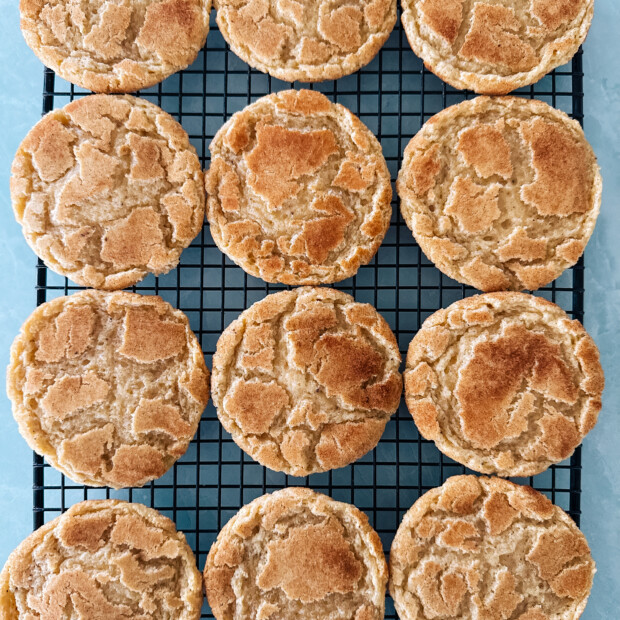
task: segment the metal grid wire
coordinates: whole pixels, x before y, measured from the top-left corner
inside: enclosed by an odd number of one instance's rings
[[[368,515],[387,552],[403,514],[421,494],[466,469],[443,456],[432,443],[421,439],[403,401],[375,450],[349,467],[304,478],[295,478],[266,469],[241,452],[220,425],[211,402],[204,413],[197,435],[186,453],[166,475],[143,488],[118,491],[88,488],[75,484],[34,455],[34,525],[36,529],[82,499],[118,498],[150,505],[174,520],[196,552],[199,568],[203,568],[207,552],[222,526],[241,506],[264,493],[292,485],[305,485],[341,501],[353,503]],[[356,113],[380,140],[393,180],[397,174],[405,145],[429,117],[446,107],[474,95],[452,89],[423,68],[422,62],[412,53],[399,22],[382,51],[369,65],[354,75],[312,86]],[[178,119],[188,133],[205,169],[209,162],[208,144],[221,125],[234,113],[261,96],[294,86],[251,69],[228,49],[213,20],[205,49],[190,68],[167,79],[160,85],[137,93],[157,104]],[[395,193],[391,227],[375,259],[352,278],[336,285],[360,301],[372,303],[390,323],[403,353],[426,316],[475,291],[442,275],[424,256],[401,218]],[[132,289],[143,294],[156,294],[185,312],[201,343],[209,366],[219,335],[229,323],[254,302],[283,287],[267,284],[246,274],[218,251],[206,227],[182,256],[178,269],[158,278],[150,276]],[[582,51],[568,64],[518,94],[543,100],[583,121]],[[580,523],[581,453],[579,448],[571,459],[533,478],[518,480],[542,491]],[[574,318],[583,319],[583,261],[538,294],[559,304]],[[43,112],[47,112],[87,93],[45,70]],[[45,268],[39,261],[37,276],[37,304],[80,288]],[[392,602],[388,597],[385,618],[396,618]],[[213,618],[205,601],[202,618]]]

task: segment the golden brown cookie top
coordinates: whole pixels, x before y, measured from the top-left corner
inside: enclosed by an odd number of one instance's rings
[[[211,168],[206,172],[207,214],[213,237],[219,248],[250,274],[268,281],[295,285],[337,282],[355,274],[360,266],[369,262],[379,247],[389,226],[391,214],[391,190],[390,175],[378,141],[359,119],[341,105],[331,103],[321,92],[292,90],[266,96],[234,115],[220,130],[211,143]]]
[[[390,553],[390,591],[401,620],[461,619],[572,620],[581,616],[590,592],[595,568],[586,539],[569,516],[534,489],[496,478],[456,476],[419,498],[405,515],[395,537]]]
[[[410,344],[404,378],[407,405],[422,435],[435,442],[438,448],[448,456],[477,471],[505,476],[523,476],[534,475],[569,457],[595,424],[600,410],[604,379],[597,347],[579,322],[570,320],[562,309],[548,301],[521,293],[496,293],[476,296],[459,301],[429,317]]]
[[[182,533],[177,531],[173,522],[156,511],[143,505],[114,500],[89,500],[74,505],[66,513],[41,527],[22,542],[9,557],[0,575],[0,615],[4,620],[55,619],[59,618],[101,620],[112,620],[157,618],[163,620],[199,620],[202,603],[202,578],[196,567],[195,558]]]
[[[479,97],[451,107],[432,117],[412,139],[406,149],[397,184],[403,216],[423,251],[447,276],[484,291],[536,289],[549,283],[579,259],[593,231],[600,208],[602,182],[595,156],[578,123],[543,102],[514,97]]]
[[[88,290],[52,300],[38,307],[25,323],[13,344],[7,376],[7,390],[20,431],[32,449],[73,480],[92,486],[109,486],[117,488],[142,485],[163,475],[186,450],[195,432],[209,396],[209,375],[202,352],[185,315],[157,297],[122,292],[108,293]]]
[[[400,403],[402,383],[399,371],[400,357],[396,340],[387,323],[372,306],[355,302],[351,296],[330,288],[299,288],[270,295],[253,305],[228,326],[219,339],[213,361],[212,394],[221,422],[239,446],[262,464],[272,469],[300,476],[344,466],[360,458],[377,444],[389,419]]]
[[[210,550],[204,572],[205,587],[209,603],[217,620],[225,620],[252,615],[260,620],[268,620],[275,613],[283,620],[299,620],[349,618],[353,620],[381,620],[384,615],[385,590],[388,576],[381,541],[364,514],[352,505],[335,501],[328,497],[305,488],[288,488],[258,498],[241,509],[225,526]]]
[[[161,274],[176,266],[181,253],[201,230],[204,218],[204,193],[200,163],[185,131],[172,117],[150,102],[130,96],[91,95],[72,102],[63,108],[49,113],[30,131],[18,149],[12,167],[11,194],[15,215],[29,244],[48,267],[82,285],[111,290],[131,286],[150,273]]]
[[[248,64],[281,80],[311,82],[336,79],[354,72],[371,61],[388,38],[395,24],[397,11],[396,0],[351,0],[345,4],[334,0],[215,0],[216,16],[220,31],[235,53]]]
[[[63,78],[86,89],[102,93],[130,92],[151,86],[191,64],[204,44],[209,28],[210,0],[91,0],[84,2],[78,0],[20,0],[21,28],[27,43],[43,63]]]
[[[402,0],[402,18],[407,37],[413,50],[424,62],[427,68],[455,88],[472,90],[482,94],[504,94],[537,81],[547,73],[570,60],[586,37],[592,19],[594,0],[502,0],[498,2],[482,0]]]

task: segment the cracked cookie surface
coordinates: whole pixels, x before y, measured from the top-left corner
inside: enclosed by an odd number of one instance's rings
[[[148,101],[130,96],[93,95],[72,102],[63,108],[49,113],[33,127],[19,147],[12,166],[11,195],[15,215],[31,248],[53,270],[84,286],[110,290],[120,289],[133,285],[150,273],[158,275],[176,267],[182,252],[203,228],[205,199],[200,162],[183,128],[168,114]]]
[[[480,97],[446,109],[430,119],[407,145],[397,183],[403,216],[425,254],[448,276],[484,291],[536,289],[549,283],[578,261],[594,229],[600,208],[602,182],[595,156],[578,123],[543,102],[514,97]]]
[[[585,39],[593,16],[594,0],[416,0],[402,0],[402,22],[412,49],[424,62],[427,68],[455,88],[472,90],[481,94],[505,94],[520,87],[533,84],[553,69],[566,63],[572,58]]]
[[[405,515],[399,527],[390,551],[390,592],[401,620],[423,620],[456,618],[471,620],[576,620],[584,610],[591,589],[595,567],[586,539],[570,517],[536,490],[496,478],[456,476],[448,479],[442,486],[423,494]]]
[[[390,224],[392,194],[390,176],[379,142],[357,117],[341,105],[331,103],[321,92],[292,90],[266,96],[234,115],[218,132],[211,143],[211,168],[206,172],[207,215],[212,235],[218,247],[247,272],[266,281],[297,285],[307,285],[336,282],[352,276],[375,255]]]
[[[390,417],[396,410],[401,399],[402,381],[399,371],[400,355],[395,337],[384,319],[372,306],[355,302],[351,296],[331,288],[300,288],[270,295],[253,305],[228,326],[219,339],[213,360],[212,395],[220,421],[238,445],[260,463],[274,470],[300,476],[342,467],[360,458],[376,446]]]
[[[201,349],[185,315],[157,297],[124,292],[108,293],[88,290],[52,300],[38,307],[24,324],[11,349],[11,360],[7,373],[7,390],[20,431],[31,448],[72,480],[91,486],[125,487],[142,485],[163,475],[185,452],[196,431],[209,394],[209,375]]]
[[[546,300],[522,293],[491,293],[464,299],[430,316],[410,344],[404,377],[406,402],[420,432],[426,439],[433,440],[444,454],[476,471],[504,476],[533,476],[569,457],[596,423],[601,406],[604,378],[596,345],[578,321],[570,319],[561,308]]]
[[[216,620],[236,620],[241,619],[272,620],[381,620],[384,616],[385,592],[388,573],[380,538],[369,524],[367,516],[352,505],[340,502],[306,488],[284,489],[258,498],[242,508],[224,527],[210,550],[204,570],[205,591]]]
[[[42,526],[21,543],[9,557],[0,575],[0,616],[5,620],[78,620],[87,618],[91,620],[199,620],[203,600],[201,575],[197,568],[194,555],[182,533],[177,531],[173,522],[156,511],[143,505],[114,500],[89,500],[74,505],[66,513]]]
[[[396,22],[397,9],[395,0],[215,0],[216,18],[220,31],[235,53],[249,65],[284,81],[312,82],[337,79],[355,72],[373,59],[388,38]]]
[[[20,0],[21,28],[27,43],[43,63],[64,79],[95,92],[131,92],[154,85],[192,63],[205,42],[209,28],[211,0],[73,0]]]

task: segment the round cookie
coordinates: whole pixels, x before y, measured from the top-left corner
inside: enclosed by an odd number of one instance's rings
[[[270,469],[300,476],[342,467],[360,458],[376,446],[390,417],[398,408],[402,390],[402,380],[399,369],[401,359],[396,340],[386,321],[372,306],[355,302],[351,296],[331,288],[299,288],[269,295],[249,308],[227,327],[219,339],[213,360],[212,397],[221,423],[241,449]]]
[[[218,247],[249,274],[268,281],[296,285],[307,285],[336,282],[354,275],[360,266],[369,262],[378,250],[390,223],[392,194],[390,176],[379,142],[357,117],[341,105],[332,103],[321,93],[305,90],[291,91],[265,96],[236,114],[219,130],[210,145],[211,166],[206,174],[207,216],[213,237]]]
[[[195,557],[183,534],[177,531],[173,522],[155,510],[142,505],[115,500],[88,500],[74,505],[65,513],[41,527],[22,542],[10,555],[0,575],[0,617],[4,620],[24,620],[32,618],[87,618],[94,619],[157,618],[163,620],[199,620],[203,600],[201,575],[196,566]]]
[[[584,610],[592,585],[595,568],[587,541],[570,517],[538,491],[500,479],[470,476],[456,476],[421,496],[405,515],[397,531],[390,553],[390,592],[401,620],[423,620],[450,618],[466,620],[576,620]]]
[[[340,502],[306,488],[287,488],[258,498],[242,508],[223,528],[209,552],[204,571],[204,579],[207,598],[216,620],[231,620],[239,618],[298,620],[382,620],[384,616],[385,592],[388,574],[380,538],[369,524],[366,515],[352,505]]]
[[[19,147],[12,166],[11,196],[16,219],[22,226],[27,242],[49,268],[84,286],[112,290],[132,286],[150,273],[158,275],[169,271],[177,265],[182,252],[203,228],[205,199],[200,162],[184,130],[170,115],[146,100],[128,96],[93,95],[72,102],[63,108],[49,113],[33,127]]]
[[[131,92],[157,84],[170,75],[191,65],[205,43],[209,27],[210,0],[88,0],[84,2],[72,0],[20,0],[21,28],[27,43],[42,62],[64,79],[88,90],[105,93]]]
[[[600,409],[604,378],[596,345],[578,321],[570,319],[561,308],[546,300],[522,293],[494,293],[467,298],[435,313],[427,319],[410,344],[404,378],[407,405],[421,434],[449,457],[476,471],[504,476],[533,476],[569,457],[596,423]]]
[[[553,69],[566,63],[572,58],[585,39],[593,16],[594,0],[504,0],[500,2],[475,0],[402,0],[402,22],[411,47],[430,71],[455,88],[472,90],[480,94],[501,95],[536,82]]]
[[[388,38],[396,22],[397,11],[396,0],[353,0],[345,4],[335,0],[215,0],[216,18],[220,31],[234,52],[249,65],[280,80],[310,82],[333,80],[352,73],[371,62]]]
[[[602,182],[595,156],[579,124],[563,113],[540,101],[511,97],[494,98],[479,97],[448,108],[431,118],[407,145],[397,183],[403,216],[421,248],[440,270],[450,277],[484,291],[536,289],[549,283],[578,261],[594,229],[601,202]]]
[[[31,448],[72,480],[91,486],[129,487],[140,486],[163,475],[185,452],[198,427],[200,418],[208,400],[209,376],[201,349],[185,315],[158,297],[123,292],[109,293],[87,290],[41,304],[26,321],[11,347],[11,360],[7,373],[7,390],[20,431]]]

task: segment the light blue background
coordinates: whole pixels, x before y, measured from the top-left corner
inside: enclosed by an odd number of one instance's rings
[[[592,596],[583,618],[587,620],[620,618],[618,587],[620,575],[620,381],[620,217],[617,200],[620,195],[620,56],[620,4],[615,0],[596,0],[595,19],[584,49],[585,131],[598,156],[604,179],[603,206],[596,230],[586,252],[586,306],[585,325],[599,346],[607,379],[603,410],[598,424],[584,442],[583,475],[582,527],[591,545],[598,569]],[[26,244],[12,214],[8,188],[10,165],[19,142],[41,115],[42,66],[23,41],[19,28],[17,0],[0,0],[2,35],[0,41],[0,254],[0,367],[6,367],[10,345],[21,324],[35,306],[35,257]],[[2,389],[0,396],[0,566],[8,554],[32,530],[32,454],[19,435],[10,411],[10,404]]]

